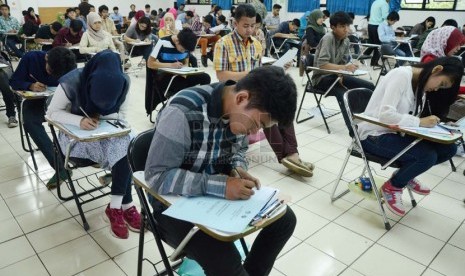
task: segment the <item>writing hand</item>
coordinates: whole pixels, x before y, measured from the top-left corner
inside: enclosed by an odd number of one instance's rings
[[[249,199],[254,193],[255,192],[251,188],[255,187],[255,183],[249,180],[236,178],[234,177],[229,177],[227,180],[226,187],[226,191],[225,198],[230,200],[245,199]]]
[[[34,82],[36,83],[32,83],[29,88],[30,88],[31,91],[38,92],[42,92],[46,90],[47,86],[45,84],[38,82]]]
[[[440,121],[440,120],[437,116],[433,115],[431,115],[426,117],[420,118],[420,127],[426,127],[430,128],[436,126]]]
[[[179,69],[183,67],[183,63],[182,63],[178,61],[177,62],[171,63],[171,67],[177,69]]]
[[[94,119],[90,119],[86,117],[83,117],[80,122],[80,128],[86,130],[93,130],[97,128],[99,123]]]
[[[73,45],[71,43],[67,42],[65,45],[65,47],[70,47]]]
[[[244,179],[249,180],[255,183],[255,187],[258,189],[260,189],[261,185],[260,180],[254,177],[241,167],[237,167],[231,171],[231,176]]]
[[[345,69],[346,71],[355,72],[358,68],[358,66],[354,64],[350,63],[350,64],[345,65]]]

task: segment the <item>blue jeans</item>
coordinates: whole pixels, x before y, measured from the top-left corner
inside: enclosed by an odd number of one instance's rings
[[[457,150],[457,147],[455,143],[449,144],[441,144],[423,140],[414,146],[397,159],[401,164],[401,166],[395,175],[391,179],[391,184],[395,187],[400,188],[404,188],[410,180],[425,172],[433,166],[439,164],[448,160],[454,156]],[[410,136],[403,136],[392,133],[376,136],[368,136],[366,140],[361,141],[363,149],[370,153],[390,160],[393,157],[417,138]]]
[[[18,58],[22,58],[24,54],[24,51],[21,45],[21,49],[18,49],[16,45],[18,44],[22,44],[22,43],[18,38],[17,36],[8,36],[6,39],[6,48],[10,51],[14,53]]]
[[[6,109],[6,113],[7,117],[14,117],[16,116],[14,100],[14,95],[9,85],[9,77],[7,73],[3,70],[0,69],[0,90],[2,94]]]

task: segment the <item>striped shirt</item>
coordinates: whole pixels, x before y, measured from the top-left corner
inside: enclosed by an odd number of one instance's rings
[[[171,36],[167,36],[158,40],[158,41],[153,50],[151,54],[152,57],[163,63],[173,63],[178,61],[182,61],[187,58],[188,58],[189,54],[186,50],[186,52],[179,52],[176,48],[173,41]]]
[[[239,72],[250,71],[261,66],[262,46],[260,42],[255,37],[249,37],[246,45],[244,45],[244,41],[235,29],[234,31],[220,39],[215,45],[214,58],[214,69],[217,71],[228,71]]]
[[[148,155],[145,170],[145,178],[149,186],[159,194],[172,194],[190,196],[211,195],[221,197],[225,197],[227,175],[236,167],[247,169],[247,162],[245,156],[248,146],[248,141],[246,135],[234,135],[229,128],[229,122],[222,118],[223,114],[222,105],[222,96],[225,85],[236,84],[230,81],[225,84],[221,83],[192,87],[181,91],[171,98],[166,108],[161,111],[157,117],[156,128]]]

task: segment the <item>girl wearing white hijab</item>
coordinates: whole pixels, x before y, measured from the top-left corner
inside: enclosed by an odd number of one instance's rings
[[[81,54],[86,54],[97,53],[107,49],[109,49],[115,52],[117,51],[113,42],[111,34],[107,32],[102,29],[102,20],[100,16],[95,12],[90,12],[87,16],[87,31],[83,33],[80,43],[79,50]]]

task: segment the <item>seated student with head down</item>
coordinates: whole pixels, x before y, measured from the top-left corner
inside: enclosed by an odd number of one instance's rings
[[[456,55],[460,49],[465,43],[465,37],[456,27],[446,26],[434,30],[429,34],[422,46],[420,55],[422,63],[426,63],[440,57],[448,56],[449,57]],[[456,101],[459,90],[459,83],[458,85],[449,89],[441,89],[435,93],[428,93],[427,96],[433,114],[442,119],[446,119],[449,111],[449,105],[452,105]],[[445,105],[440,103],[448,103]]]
[[[81,21],[77,20],[72,20],[69,27],[60,29],[56,35],[53,42],[52,46],[55,47],[59,46],[68,47],[79,45],[80,42],[83,34],[83,24]]]
[[[277,29],[273,32],[272,33],[272,38],[277,48],[281,47],[281,51],[283,52],[287,52],[291,47],[299,47],[299,45],[294,43],[291,42],[293,41],[284,41],[288,38],[292,38],[296,37],[295,31],[296,32],[300,26],[300,20],[298,19],[293,19],[292,21],[288,21],[282,22],[279,24]],[[281,44],[286,43],[283,45]]]
[[[151,43],[147,45],[139,46],[135,46],[130,43],[147,42],[151,42],[151,23],[149,18],[144,16],[139,19],[136,24],[131,24],[128,28],[124,36],[124,42],[127,52],[130,53],[132,48],[135,47],[132,51],[132,56],[138,56],[142,55],[145,61],[147,61],[152,50],[153,46]]]
[[[216,45],[214,61],[214,68],[216,72],[218,80],[225,82],[228,80],[238,81],[244,78],[252,70],[261,66],[262,50],[262,44],[253,37],[251,28],[254,27],[256,20],[256,12],[252,5],[248,4],[241,4],[236,8],[234,25],[235,27],[231,33],[223,37]],[[263,129],[266,137],[278,160],[278,162],[290,170],[302,176],[309,177],[313,176],[314,165],[309,162],[302,161],[298,152],[298,146],[293,124],[284,127],[276,125]]]
[[[262,57],[265,56],[266,52],[266,37],[264,32],[263,31],[262,19],[260,15],[257,12],[256,17],[255,30],[252,36],[257,40],[259,41],[262,47],[262,51],[261,55]]]
[[[432,28],[427,30],[420,35],[419,34],[417,45],[416,43],[416,48],[419,49],[421,49],[425,41],[428,36],[434,29],[433,30]],[[456,20],[452,19],[448,19],[444,21],[444,22],[441,26],[441,27],[450,26],[457,28],[458,28],[458,24]]]
[[[116,52],[115,46],[113,42],[111,34],[103,30],[102,25],[102,20],[100,16],[95,12],[90,12],[87,16],[87,31],[83,35],[80,42],[79,47],[79,52],[82,54],[93,54],[109,49],[114,52]]]
[[[330,27],[332,31],[327,33],[321,40],[316,49],[314,60],[314,67],[330,70],[341,70],[353,72],[358,69],[358,66],[350,62],[350,54],[349,49],[350,45],[348,37],[349,28],[352,21],[348,14],[344,12],[337,12],[330,16]],[[345,122],[349,129],[350,134],[352,131],[350,125],[350,121],[348,117],[343,99],[345,92],[349,89],[364,87],[373,90],[375,86],[371,82],[354,77],[345,75],[340,82],[334,86],[328,95],[336,96],[339,105]],[[325,91],[331,86],[338,76],[334,74],[323,73],[318,71],[313,71],[312,80],[316,88]]]
[[[34,41],[35,43],[43,45],[41,47],[43,51],[47,51],[51,49],[54,47],[50,44],[53,43],[55,37],[62,27],[62,24],[58,22],[53,22],[52,24],[48,25],[46,24],[41,26],[38,30],[35,36]],[[50,43],[48,44],[43,44],[41,43]]]
[[[248,146],[247,133],[257,133],[261,127],[269,127],[274,124],[287,125],[291,124],[296,110],[297,93],[295,84],[291,77],[285,74],[282,68],[271,66],[253,69],[249,74],[237,82],[231,81],[189,88],[181,91],[173,97],[158,115],[155,130],[145,168],[145,179],[148,186],[158,194],[170,194],[188,196],[211,196],[234,200],[247,200],[254,193],[253,188],[260,187],[260,181],[247,172],[247,162],[245,155]],[[259,232],[243,264],[240,255],[234,243],[220,241],[201,231],[195,234],[183,250],[188,257],[198,262],[207,275],[235,276],[258,275],[268,275],[279,253],[293,233],[296,223],[296,218],[291,208],[287,207],[286,214]],[[151,196],[151,202],[161,235],[170,246],[176,247],[193,227],[192,223],[172,218],[161,213],[167,208]],[[210,145],[204,149],[198,145]],[[276,100],[269,101],[270,97]]]
[[[454,57],[442,57],[426,63],[396,68],[390,71],[380,82],[376,88],[365,110],[365,114],[376,118],[383,123],[408,127],[424,127],[428,128],[436,126],[440,121],[438,117],[429,113],[429,104],[425,99],[425,94],[434,93],[438,90],[455,86],[460,82],[464,68],[460,60]],[[447,161],[455,155],[457,148],[456,144],[441,144],[423,140],[410,149],[397,160],[401,163],[401,166],[381,188],[387,206],[393,213],[402,216],[406,213],[402,200],[403,189],[406,188],[418,194],[426,195],[430,194],[430,189],[421,183],[415,178],[437,164]],[[365,122],[358,124],[358,130],[364,150],[373,154],[387,159],[391,159],[417,138],[398,134],[393,130]],[[423,115],[425,110],[427,115]]]
[[[152,87],[149,92],[153,93],[158,96],[154,107],[159,103],[165,100],[165,98],[162,94],[166,89],[172,77],[171,74],[162,72],[156,69],[163,68],[170,68],[179,69],[189,65],[189,55],[195,48],[197,39],[194,33],[189,29],[182,29],[177,35],[167,36],[159,39],[152,52],[147,63],[147,67],[153,70],[152,72],[153,78],[147,78],[148,85],[147,88]],[[211,80],[210,76],[206,73],[194,74],[196,75],[179,76],[175,77],[171,84],[167,97],[171,96],[177,92],[185,88],[197,85],[202,85],[209,84]],[[158,92],[151,91],[156,87]]]
[[[21,59],[15,71],[10,80],[10,85],[12,89],[26,91],[43,92],[47,90],[47,87],[54,87],[58,86],[58,79],[70,71],[76,68],[76,58],[72,51],[63,47],[56,47],[47,52],[41,51],[30,51]],[[55,168],[53,148],[52,142],[47,134],[43,125],[44,120],[46,99],[39,99],[24,102],[22,112],[24,128],[45,157],[52,168]],[[63,169],[58,172],[55,172],[54,176],[47,182],[47,187],[50,189],[54,188],[65,179],[67,179],[66,173]]]
[[[48,118],[59,123],[74,125],[86,130],[92,130],[98,128],[99,120],[114,119],[125,121],[128,108],[128,93],[130,85],[130,78],[122,72],[119,55],[109,50],[97,53],[83,68],[77,69],[62,77],[59,85],[49,106],[47,113]],[[129,134],[124,136],[102,139],[92,142],[77,142],[70,152],[71,157],[89,159],[101,165],[103,169],[111,170],[112,177],[111,196],[110,202],[106,208],[104,218],[109,219],[112,235],[118,238],[127,239],[129,234],[128,229],[137,233],[140,229],[140,215],[133,203],[131,192],[131,174],[126,155],[130,140]],[[61,149],[65,149],[72,139],[65,134],[60,132],[58,138]],[[86,117],[87,113],[91,118]]]
[[[428,30],[434,28],[436,22],[434,17],[431,16],[427,18],[422,22],[417,24],[410,30],[409,35],[409,36],[416,35],[418,36],[422,34]]]
[[[383,44],[393,46],[391,47],[396,49],[394,50],[397,56],[406,57],[404,56],[410,57],[414,55],[410,50],[408,43],[401,43],[397,45],[395,31],[392,26],[398,21],[400,20],[400,16],[397,12],[393,11],[394,12],[389,13],[385,21],[378,25],[378,35],[380,40]]]

